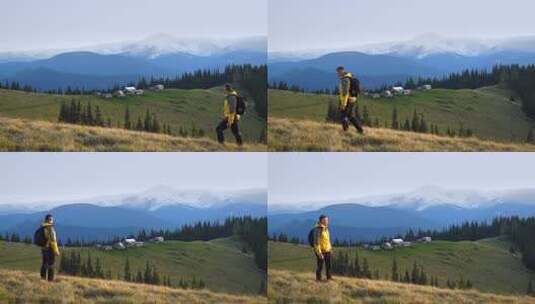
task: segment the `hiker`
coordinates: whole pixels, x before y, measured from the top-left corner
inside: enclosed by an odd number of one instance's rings
[[[224,143],[224,132],[229,126],[239,146],[243,144],[241,133],[239,127],[239,123],[240,117],[244,112],[244,102],[242,97],[234,90],[230,84],[224,84],[224,92],[225,98],[223,108],[223,120],[219,124],[216,129],[218,142],[222,144]]]
[[[352,73],[346,72],[344,66],[339,66],[336,70],[338,76],[340,80],[339,89],[339,108],[341,112],[342,126],[344,131],[348,130],[350,121],[360,134],[363,134],[364,130],[363,131],[362,123],[357,115],[355,115],[353,109],[357,102],[357,98],[360,93],[360,83],[356,77],[354,77]]]
[[[42,230],[42,236],[43,242],[41,243],[42,261],[41,269],[40,273],[43,280],[54,281],[54,269],[55,257],[60,254],[57,242],[57,238],[56,233],[54,227],[54,220],[51,214],[47,214],[45,217],[40,229],[38,231]]]
[[[327,280],[332,280],[331,271],[331,253],[332,249],[330,241],[330,236],[328,228],[328,217],[325,215],[321,215],[317,224],[313,230],[313,244],[314,252],[317,258],[316,279],[317,281],[321,281],[323,265],[325,265],[326,275]]]

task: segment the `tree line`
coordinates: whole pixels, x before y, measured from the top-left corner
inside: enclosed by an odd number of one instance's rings
[[[495,66],[491,69],[485,69],[481,70],[469,69],[440,78],[428,78],[408,79],[405,85],[408,88],[416,87],[422,84],[431,84],[433,87],[451,89],[475,89],[483,87],[501,84],[505,85],[515,93],[522,102],[522,108],[528,117],[535,119],[535,65],[499,65]],[[513,103],[517,99],[512,95],[510,99]]]

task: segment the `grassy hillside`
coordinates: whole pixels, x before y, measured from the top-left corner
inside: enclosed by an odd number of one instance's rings
[[[383,128],[366,128],[364,135],[358,135],[354,128],[347,132],[343,132],[340,125],[336,124],[297,119],[270,118],[268,126],[268,143],[270,151],[365,151],[372,152],[376,151],[385,152],[410,151],[456,151],[460,152],[467,151],[535,151],[535,145],[527,144],[502,143],[478,139],[474,137],[470,138],[455,138],[410,132],[399,131]]]
[[[59,276],[54,284],[43,282],[35,272],[28,272],[0,269],[0,303],[78,303],[82,304],[103,303],[170,303],[266,303],[266,298],[251,296],[239,296],[207,291],[176,289],[164,287],[121,282],[63,276]]]
[[[211,138],[191,138],[177,137],[160,134],[131,131],[115,128],[105,128],[53,123],[44,121],[38,121],[23,119],[0,118],[0,151],[265,151],[267,146],[258,144],[245,144],[240,148],[231,140],[223,146]]]
[[[255,265],[252,253],[248,254],[241,253],[242,243],[230,239],[219,239],[207,242],[188,242],[170,241],[159,244],[153,244],[140,248],[132,248],[122,251],[103,251],[92,248],[81,249],[82,257],[90,253],[94,260],[99,257],[106,271],[110,268],[113,279],[123,275],[126,258],[129,259],[132,273],[136,274],[138,269],[143,271],[147,261],[154,263],[161,275],[171,276],[172,284],[177,284],[180,278],[189,279],[201,277],[206,284],[206,288],[213,291],[231,293],[257,294],[264,276]],[[37,272],[40,266],[40,251],[38,247],[31,245],[9,243],[1,242],[0,247],[0,268]],[[69,249],[65,249],[63,254],[69,254]]]
[[[384,98],[374,99],[362,96],[359,102],[361,111],[363,106],[367,107],[372,119],[378,118],[382,126],[386,122],[390,127],[394,106],[398,112],[398,119],[402,124],[406,118],[411,119],[415,108],[419,113],[423,113],[428,124],[432,123],[438,125],[441,132],[445,133],[448,126],[457,131],[461,124],[473,130],[476,136],[486,139],[509,142],[525,140],[529,130],[535,124],[522,113],[520,102],[513,102],[509,100],[511,93],[507,90],[500,87],[488,87],[475,90],[458,90],[436,89],[424,92],[416,92],[411,96],[402,96],[391,99]],[[337,102],[336,96],[296,93],[287,91],[269,90],[269,117],[304,119],[325,122],[329,101]]]
[[[275,270],[269,270],[268,298],[270,303],[316,303],[320,304],[335,303],[349,303],[420,304],[442,303],[459,304],[493,303],[500,304],[505,303],[513,304],[535,303],[535,298],[524,296],[505,296],[479,292],[474,290],[454,290],[396,283],[385,281],[336,277],[334,281],[328,282],[316,283],[312,274]]]
[[[143,96],[128,96],[122,99],[118,98],[106,99],[96,96],[70,96],[33,93],[0,89],[0,117],[20,118],[56,122],[58,117],[61,101],[70,102],[73,98],[84,103],[91,102],[93,108],[98,105],[102,112],[105,120],[110,117],[113,125],[123,125],[125,110],[127,105],[130,112],[130,120],[135,124],[139,116],[143,119],[147,108],[152,113],[156,114],[161,123],[168,123],[171,127],[173,132],[178,133],[179,128],[183,127],[189,130],[193,124],[198,128],[202,128],[208,136],[215,139],[215,128],[221,119],[223,99],[221,87],[208,90],[197,89],[193,90],[168,89],[161,92],[146,91]],[[249,105],[247,114],[243,116],[241,127],[245,142],[257,142],[265,125],[265,121],[259,118],[254,109],[253,105]]]
[[[438,276],[440,286],[445,286],[447,279],[459,280],[461,276],[472,281],[474,288],[482,291],[503,294],[525,294],[530,277],[535,280],[535,274],[522,265],[521,256],[509,254],[507,241],[496,239],[489,239],[473,242],[465,241],[459,242],[435,241],[429,244],[421,244],[408,248],[401,248],[390,251],[371,251],[362,249],[358,250],[360,258],[367,258],[372,270],[379,270],[381,278],[390,278],[393,258],[396,257],[400,271],[403,275],[406,269],[411,271],[414,261],[423,266],[428,276]],[[268,252],[269,268],[272,269],[314,273],[315,265],[315,259],[309,246],[270,242]],[[336,248],[334,252],[350,251],[350,257],[354,257],[354,249],[342,248]]]

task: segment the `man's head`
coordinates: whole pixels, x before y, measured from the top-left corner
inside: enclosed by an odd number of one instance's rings
[[[48,223],[52,224],[54,221],[53,216],[51,214],[47,214],[44,219],[45,222]]]
[[[319,222],[321,225],[328,226],[328,217],[325,215],[320,215],[319,220]]]
[[[224,93],[228,93],[232,91],[233,89],[231,84],[228,83],[224,85]]]
[[[340,67],[337,67],[336,71],[338,76],[341,77],[345,75],[345,68],[342,66],[338,66]]]

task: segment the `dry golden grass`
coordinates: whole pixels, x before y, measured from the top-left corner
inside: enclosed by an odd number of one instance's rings
[[[165,135],[111,128],[91,127],[31,120],[15,119],[0,117],[0,151],[133,151],[145,152],[150,151],[189,151],[193,152],[224,151],[265,151],[267,146],[258,144],[245,144],[242,148],[230,142],[222,145],[208,138],[184,138]]]
[[[430,152],[434,151],[439,152],[506,151],[535,151],[535,145],[526,144],[504,143],[483,140],[475,138],[455,138],[378,128],[365,128],[365,135],[358,134],[353,127],[348,132],[343,132],[339,124],[323,123],[306,120],[270,118],[268,124],[268,145],[270,151],[331,151],[335,152],[352,151],[379,152],[394,152],[407,151]]]
[[[200,290],[193,290],[175,289],[164,287],[113,281],[80,278],[65,276],[59,276],[57,282],[50,283],[42,281],[36,273],[31,273],[18,271],[0,270],[0,303],[78,303],[82,304],[91,303],[218,303],[267,303],[266,297],[255,297],[231,295]]]
[[[270,303],[314,303],[318,304],[329,303],[379,303],[416,304],[447,303],[455,304],[488,303],[508,303],[513,304],[535,303],[535,298],[526,296],[505,296],[478,292],[473,290],[453,290],[383,281],[349,278],[335,277],[333,281],[316,283],[313,273],[309,274],[274,270],[269,270],[268,298]]]

